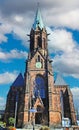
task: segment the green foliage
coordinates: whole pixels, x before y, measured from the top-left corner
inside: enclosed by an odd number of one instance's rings
[[[6,128],[4,127],[6,127],[6,123],[1,121],[0,122],[0,127]]]
[[[38,130],[50,130],[48,126],[43,126]]]
[[[16,120],[12,117],[10,117],[9,119],[9,123],[12,127],[14,125],[15,121]]]

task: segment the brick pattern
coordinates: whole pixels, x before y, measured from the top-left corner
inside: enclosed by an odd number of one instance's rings
[[[9,117],[13,117],[14,119],[15,115],[15,108],[16,110],[17,117],[16,124],[17,122],[17,127],[22,127],[23,122],[24,108],[24,87],[23,86],[18,88],[17,87],[13,87],[13,85],[10,89],[8,94],[7,97],[6,107],[4,116],[4,120],[8,125],[9,123]],[[16,97],[18,91],[18,98],[16,102]],[[17,102],[17,107],[16,105]]]

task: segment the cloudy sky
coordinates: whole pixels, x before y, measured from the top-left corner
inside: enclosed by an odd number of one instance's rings
[[[53,64],[52,64],[54,71],[54,73],[61,73],[66,82],[70,87],[73,94],[75,106],[79,108],[79,102],[78,104],[79,98],[79,1],[77,0],[49,0],[40,0],[40,4],[41,12],[44,24],[46,27],[48,33],[50,33],[49,37],[47,38],[49,39],[48,44],[50,55],[50,56],[53,60]],[[34,21],[37,5],[38,0],[29,0],[27,3],[27,0],[0,0],[0,106],[4,106],[6,97],[11,84],[20,72],[24,73],[25,69],[25,60],[27,59],[27,55],[29,50],[29,40],[27,36],[30,32],[30,30]]]

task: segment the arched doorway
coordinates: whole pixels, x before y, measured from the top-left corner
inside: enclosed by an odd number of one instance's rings
[[[43,116],[43,109],[45,108],[41,107],[43,106],[37,105],[37,113],[35,115],[35,124],[42,124]]]

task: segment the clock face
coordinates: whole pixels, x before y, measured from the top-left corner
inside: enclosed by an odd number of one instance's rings
[[[36,62],[36,68],[41,68],[42,67],[41,62]]]

